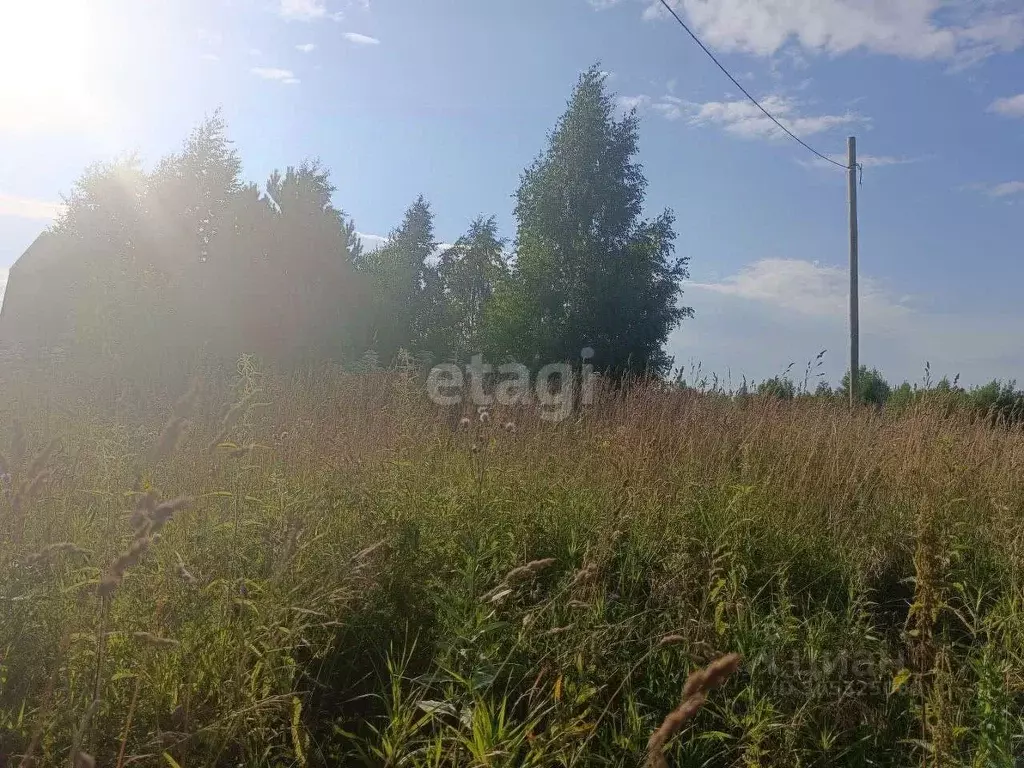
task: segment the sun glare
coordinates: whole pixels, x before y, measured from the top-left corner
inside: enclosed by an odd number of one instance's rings
[[[87,0],[19,0],[7,3],[0,13],[0,131],[10,134],[34,134],[51,130],[94,129],[102,116],[95,77],[98,52],[96,44],[96,4]]]

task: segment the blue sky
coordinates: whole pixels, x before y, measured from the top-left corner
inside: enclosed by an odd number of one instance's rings
[[[317,156],[333,171],[337,202],[368,236],[387,234],[414,196],[423,193],[434,206],[439,239],[451,241],[480,213],[497,215],[504,236],[514,237],[511,196],[523,167],[539,152],[580,71],[599,60],[623,108],[641,113],[641,158],[648,176],[650,212],[669,206],[677,212],[678,248],[692,259],[685,299],[697,313],[672,336],[670,349],[682,366],[696,360],[725,376],[763,378],[828,349],[825,370],[834,381],[845,367],[846,180],[843,171],[828,167],[774,129],[652,0],[154,0],[12,0],[0,13],[0,142],[0,276],[56,213],[60,199],[88,163],[136,149],[149,164],[176,148],[202,116],[221,106],[250,180],[264,181],[270,170]],[[973,383],[996,377],[1024,379],[1024,314],[1019,297],[1024,274],[1024,11],[1016,0],[677,0],[675,7],[745,86],[809,144],[841,159],[847,135],[856,135],[865,173],[860,190],[863,359],[895,379],[920,379],[925,364]]]

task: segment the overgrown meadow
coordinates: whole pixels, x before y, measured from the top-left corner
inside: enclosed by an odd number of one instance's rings
[[[316,372],[278,377],[243,361],[238,370],[158,393],[110,385],[85,387],[66,372],[4,369],[0,389],[0,765],[321,766],[1013,766],[1024,750],[1024,433],[920,402],[898,413],[813,398],[738,397],[643,385],[608,393],[561,423],[544,423],[533,409],[448,411],[429,403],[419,374]]]

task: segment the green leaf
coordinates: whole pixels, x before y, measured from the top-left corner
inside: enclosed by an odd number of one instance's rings
[[[891,687],[890,694],[894,694],[900,690],[912,677],[912,671],[906,668],[903,668],[897,672],[893,679]]]

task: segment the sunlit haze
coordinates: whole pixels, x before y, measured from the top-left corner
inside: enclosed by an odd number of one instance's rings
[[[99,44],[98,31],[101,27],[100,3],[83,0],[34,0],[30,2],[9,2],[3,9],[0,36],[0,131],[4,136],[58,135],[69,130],[87,131],[99,128],[106,115],[101,93],[104,85],[98,78],[103,50]]]
[[[649,216],[668,206],[677,215],[677,253],[691,258],[684,300],[696,314],[673,331],[667,347],[679,366],[697,364],[734,381],[772,376],[827,349],[823,368],[837,381],[846,366],[846,180],[843,173],[780,134],[653,0],[526,0],[514,3],[371,0],[190,0],[137,3],[126,0],[10,0],[0,12],[0,277],[60,210],[61,199],[89,164],[136,152],[147,169],[180,146],[189,131],[220,107],[247,181],[262,184],[270,172],[318,156],[338,189],[333,196],[371,246],[380,243],[419,193],[432,205],[438,242],[454,243],[477,214],[496,215],[499,234],[514,244],[513,194],[523,169],[538,155],[580,72],[599,61],[619,108],[639,114],[639,154],[649,185],[643,207]],[[1019,329],[1024,325],[1017,288],[1024,276],[1020,251],[1024,176],[1023,11],[1014,0],[896,0],[888,4],[838,0],[810,3],[677,1],[675,7],[744,86],[798,135],[828,157],[844,164],[846,136],[857,135],[863,167],[860,207],[863,360],[901,379],[919,380],[925,366],[973,382],[1024,377]]]

